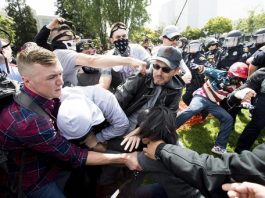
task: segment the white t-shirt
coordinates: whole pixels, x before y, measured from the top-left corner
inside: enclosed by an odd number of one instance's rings
[[[78,81],[77,78],[77,74],[78,68],[76,65],[76,59],[78,55],[79,54],[75,51],[66,49],[55,49],[54,52],[59,60],[63,68],[63,77],[64,83],[70,83],[73,85],[77,85]]]
[[[87,120],[88,124],[93,126],[98,124],[102,117],[101,112],[104,117],[109,123],[110,125],[102,130],[102,131],[96,134],[97,141],[101,142],[123,135],[128,132],[129,125],[129,121],[123,110],[121,108],[115,96],[110,92],[98,86],[87,86],[83,87],[77,86],[74,87],[67,87],[63,88],[62,93],[60,100],[62,103],[68,99],[78,99],[83,100],[82,96],[85,97],[86,101],[89,100],[100,109],[101,113],[99,113],[95,110],[95,107],[88,104],[87,103],[88,107],[84,106],[83,111],[89,111],[89,108],[91,108],[91,111],[95,113],[91,116],[91,120]],[[62,126],[62,128],[65,128],[64,131],[66,130],[71,131],[71,129],[67,129],[67,126]],[[86,123],[80,123],[80,126],[75,127],[80,127]],[[76,104],[77,108],[79,104]],[[62,118],[65,115],[61,115]],[[59,109],[58,117],[60,112]],[[85,112],[80,112],[81,114]],[[70,123],[67,125],[71,125]]]

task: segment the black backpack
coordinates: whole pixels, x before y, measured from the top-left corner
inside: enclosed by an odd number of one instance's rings
[[[45,117],[49,117],[49,116],[40,106],[33,102],[33,101],[28,95],[24,93],[19,91],[19,87],[20,85],[18,83],[7,78],[7,74],[4,72],[0,70],[0,105],[1,103],[0,110],[0,115],[3,109],[3,108],[14,101],[24,107],[39,114],[40,115]],[[8,151],[2,149],[1,144],[0,147],[0,197],[12,198],[13,197],[23,198],[27,196],[22,192],[22,174],[24,166],[23,167],[24,156],[25,152],[23,152],[22,157],[22,166],[20,167],[19,174],[18,179],[19,177],[19,181],[17,185],[8,183],[8,176],[7,159]]]

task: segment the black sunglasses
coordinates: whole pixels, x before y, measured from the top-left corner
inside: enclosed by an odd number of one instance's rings
[[[169,41],[173,41],[177,40],[178,41],[179,40],[179,36],[175,36],[171,38],[166,37]]]
[[[216,42],[215,44],[210,44],[209,47],[213,46],[217,46]]]
[[[153,68],[157,70],[159,70],[161,68],[164,73],[168,73],[172,71],[172,69],[168,67],[161,67],[161,66],[157,64],[153,64]]]

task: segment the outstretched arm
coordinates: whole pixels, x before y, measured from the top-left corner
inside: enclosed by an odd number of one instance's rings
[[[123,57],[111,55],[96,55],[98,56],[93,55],[89,55],[81,53],[79,53],[76,59],[76,64],[74,65],[80,65],[93,67],[97,68],[106,67],[110,67],[120,65],[129,65],[134,68],[138,70],[140,73],[144,74],[146,69],[146,62],[134,58],[128,57]]]
[[[222,159],[213,157],[212,155],[204,154],[198,154],[197,152],[174,145],[166,144],[161,144],[161,142],[150,142],[144,151],[147,156],[153,159],[160,159],[163,164],[176,176],[181,178],[192,186],[197,188],[205,194],[211,193],[217,191],[222,191],[221,186],[224,183],[235,181],[242,182],[246,180],[263,184],[265,184],[265,157],[264,155],[265,143],[261,144],[252,151],[254,152],[245,151],[240,154],[234,154],[234,153],[222,155]]]

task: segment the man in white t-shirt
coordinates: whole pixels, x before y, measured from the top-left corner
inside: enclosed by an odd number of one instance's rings
[[[65,85],[77,85],[77,73],[78,69],[82,66],[88,66],[96,68],[109,67],[117,65],[128,65],[138,69],[139,71],[144,73],[146,64],[145,62],[129,57],[122,57],[102,55],[89,55],[81,53],[76,53],[76,47],[77,37],[68,24],[70,23],[61,18],[56,18],[50,22],[47,26],[44,26],[36,36],[35,40],[37,44],[47,49],[53,50],[60,62],[63,68],[63,78]],[[52,35],[51,44],[47,46],[47,41],[50,34]]]
[[[114,55],[124,57],[129,57],[136,58],[136,59],[148,62],[150,58],[150,54],[141,46],[142,45],[129,43],[128,36],[128,30],[127,26],[123,23],[121,22],[117,22],[112,25],[110,32],[110,40],[111,42],[114,46],[114,48],[107,53],[110,55]],[[119,85],[124,83],[128,77],[133,75],[137,73],[137,69],[127,66],[129,65],[123,64],[125,65],[118,65],[112,68],[102,69],[101,72],[101,76],[99,80],[99,84],[104,88],[108,89],[114,93],[116,89]]]

